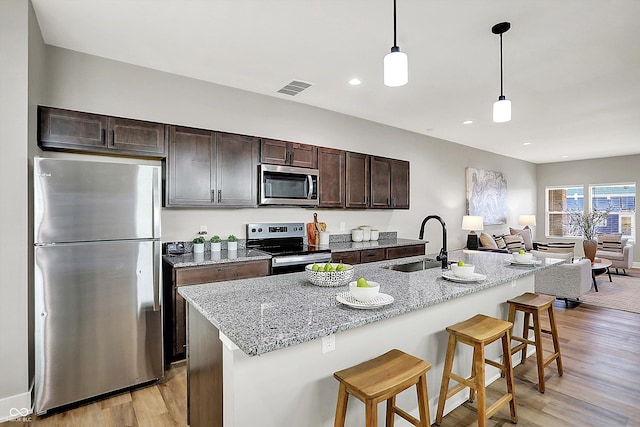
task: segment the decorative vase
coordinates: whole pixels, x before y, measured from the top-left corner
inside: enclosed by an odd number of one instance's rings
[[[214,252],[220,252],[221,250],[221,242],[212,242],[211,245],[211,251]]]
[[[193,246],[193,253],[203,253],[204,251],[204,243],[194,243]]]
[[[231,242],[227,242],[227,247],[228,251],[237,251],[237,242],[235,241]]]
[[[595,259],[597,247],[597,240],[584,240],[583,242],[583,246],[585,257],[588,258],[593,264]]]

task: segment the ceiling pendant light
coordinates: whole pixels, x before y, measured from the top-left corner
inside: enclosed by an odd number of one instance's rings
[[[393,46],[388,54],[384,58],[384,85],[392,87],[404,86],[408,81],[408,58],[405,53],[401,52],[396,42],[396,0],[393,0],[394,42]]]
[[[497,101],[493,103],[493,121],[497,123],[507,122],[511,120],[511,101],[506,99],[503,93],[503,72],[502,49],[502,34],[510,29],[510,22],[502,22],[492,26],[492,33],[500,35],[500,95]]]

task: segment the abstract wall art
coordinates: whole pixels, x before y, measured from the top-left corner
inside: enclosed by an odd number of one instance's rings
[[[484,225],[491,225],[506,224],[507,208],[507,185],[506,178],[503,173],[472,168],[466,168],[466,199],[467,215],[482,216]]]

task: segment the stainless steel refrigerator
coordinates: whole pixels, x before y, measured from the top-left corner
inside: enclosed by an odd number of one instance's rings
[[[160,240],[161,176],[160,166],[139,165],[58,159],[36,158],[34,162],[34,211],[35,263],[34,297],[35,303],[35,410],[39,415],[54,408],[163,377],[161,298],[161,244]]]

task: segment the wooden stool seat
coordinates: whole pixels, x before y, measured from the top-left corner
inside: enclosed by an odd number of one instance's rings
[[[445,403],[447,399],[469,386],[469,400],[473,401],[477,393],[478,427],[484,427],[487,420],[504,405],[509,403],[512,423],[517,423],[516,407],[512,366],[506,363],[502,364],[485,358],[484,347],[500,339],[502,343],[503,354],[509,354],[511,322],[479,314],[469,319],[446,328],[449,338],[438,404],[436,419],[436,424],[440,425],[442,421]],[[486,403],[485,374],[485,363],[496,367],[505,372],[506,378],[507,393],[487,408]],[[452,373],[452,369],[457,341],[473,347],[473,360],[470,378],[464,378]],[[459,384],[449,390],[449,379],[455,380]]]
[[[373,359],[343,370],[334,373],[334,377],[340,382],[334,427],[340,427],[344,426],[349,393],[365,403],[366,411],[366,426],[377,427],[377,404],[382,401],[387,400],[386,425],[390,427],[394,426],[394,414],[397,414],[414,425],[421,427],[426,427],[430,425],[426,373],[431,367],[430,363],[395,349]],[[415,384],[417,390],[420,419],[415,418],[395,405],[396,395]]]
[[[521,343],[511,349],[511,356],[522,350],[521,363],[524,364],[526,360],[527,345],[534,345],[536,349],[536,353],[538,376],[538,390],[543,394],[545,390],[544,368],[555,360],[557,367],[558,373],[561,377],[563,374],[562,362],[553,306],[556,297],[528,292],[507,301],[510,305],[509,312],[509,321],[513,323],[515,320],[516,312],[520,311],[524,313],[524,321],[522,337],[512,336],[512,340],[520,342]],[[542,340],[542,332],[551,335],[554,350],[550,357],[545,360],[543,351]],[[550,324],[550,329],[545,329],[541,327],[540,318],[540,313],[544,311],[547,310]],[[529,331],[532,328],[534,332],[534,340],[529,340]],[[533,327],[530,326],[530,316],[533,316]]]

